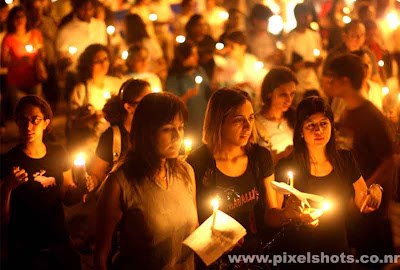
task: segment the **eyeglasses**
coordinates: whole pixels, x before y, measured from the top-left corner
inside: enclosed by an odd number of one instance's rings
[[[27,118],[25,117],[21,117],[16,120],[16,121],[18,125],[25,124],[29,122],[30,123],[35,126],[39,124],[39,123],[43,120],[45,119],[38,117]]]

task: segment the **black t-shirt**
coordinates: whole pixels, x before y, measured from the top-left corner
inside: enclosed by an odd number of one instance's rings
[[[113,129],[114,128],[110,127],[101,135],[96,151],[97,156],[109,163],[111,168],[113,161]],[[121,155],[125,153],[128,149],[128,146],[129,134],[123,125],[118,125],[119,128],[121,133]]]
[[[27,172],[29,180],[12,191],[10,202],[10,216],[9,233],[10,248],[18,248],[41,249],[67,243],[68,237],[60,192],[63,182],[63,172],[72,168],[66,152],[61,146],[56,145],[46,144],[47,152],[43,158],[38,159],[30,158],[22,151],[21,146],[17,146],[5,154],[1,156],[1,182],[10,173],[13,167],[18,166]],[[40,182],[34,180],[40,180],[40,178],[51,181],[55,181],[56,185],[50,186],[44,188]]]
[[[288,171],[294,172],[294,187],[303,192],[310,193],[322,196],[327,200],[331,201],[333,206],[320,217],[319,224],[316,228],[307,228],[303,226],[299,229],[290,231],[286,236],[288,240],[282,243],[282,248],[289,253],[296,254],[303,254],[308,251],[316,253],[323,252],[333,254],[338,254],[348,251],[348,247],[345,226],[347,207],[350,199],[354,197],[354,192],[353,183],[357,181],[361,176],[358,166],[352,155],[349,151],[341,150],[339,154],[342,160],[342,165],[335,168],[327,175],[322,177],[313,176],[301,168],[291,157],[281,160],[278,164],[275,171],[276,181],[287,182]],[[309,201],[312,207],[317,208],[322,208],[314,202]]]

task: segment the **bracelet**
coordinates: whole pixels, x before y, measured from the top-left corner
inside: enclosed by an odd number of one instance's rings
[[[381,191],[382,193],[384,191],[382,186],[378,184],[371,184],[369,188],[370,189],[372,188],[370,187],[375,187],[375,186],[379,188]]]

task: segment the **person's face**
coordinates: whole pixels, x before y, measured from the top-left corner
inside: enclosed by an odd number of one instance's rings
[[[201,41],[207,33],[208,26],[207,23],[204,18],[200,18],[196,24],[194,26],[192,30],[193,38],[197,40],[195,41]]]
[[[235,59],[241,56],[245,53],[246,49],[246,45],[242,45],[238,43],[228,40],[225,41],[225,46],[227,49],[226,51],[228,56],[234,59]]]
[[[300,14],[296,16],[296,20],[298,28],[299,27],[308,27],[310,25],[312,18],[312,14],[310,13],[306,13],[304,14]]]
[[[184,135],[184,123],[181,114],[177,114],[171,122],[164,125],[159,128],[157,132],[156,137],[157,151],[161,159],[172,158],[177,158],[179,154],[179,151],[181,147]]]
[[[108,55],[107,52],[102,50],[102,51],[97,52],[94,58],[93,63],[93,70],[92,77],[99,76],[103,76],[107,74],[108,72],[109,67],[110,63],[110,60]]]
[[[332,127],[329,119],[322,113],[317,113],[312,115],[303,123],[302,132],[305,141],[308,148],[322,147],[326,147],[326,146],[329,141],[331,137],[331,133]]]
[[[91,19],[94,15],[95,10],[93,6],[90,2],[87,2],[86,4],[79,9],[78,9],[76,13],[78,18],[83,21],[88,22],[90,22]]]
[[[152,92],[150,88],[150,86],[146,86],[143,90],[143,91],[136,99],[129,103],[125,103],[124,106],[128,113],[132,115],[132,117],[133,117],[137,107],[140,102],[144,97]]]
[[[198,50],[195,46],[194,48],[193,46],[191,55],[183,61],[183,66],[186,67],[197,67],[198,63]]]
[[[147,71],[148,64],[149,60],[149,56],[147,50],[141,50],[141,51],[137,53],[137,54],[131,61],[131,68],[132,72],[138,73],[142,73]]]
[[[20,137],[23,143],[29,143],[38,142],[42,141],[44,131],[50,123],[50,119],[44,119],[44,116],[39,107],[28,105],[23,111],[16,121],[18,128]]]
[[[20,12],[17,12],[15,17],[14,20],[14,25],[17,29],[22,27],[25,28],[26,26],[27,21],[27,17],[25,13],[22,11],[18,11]]]
[[[277,111],[283,112],[287,111],[290,107],[294,98],[296,89],[296,85],[294,82],[290,82],[281,85],[273,90],[271,100],[271,108]]]
[[[369,79],[371,78],[372,72],[372,63],[370,57],[365,53],[362,58],[363,66],[364,64],[364,69],[366,73],[366,78]]]
[[[327,83],[327,89],[329,89],[328,93],[327,94],[332,97],[342,97],[343,95],[344,90],[343,89],[344,80],[335,74],[331,73],[333,74],[328,74],[330,75],[326,77]]]
[[[347,48],[351,51],[355,51],[360,49],[364,43],[365,41],[365,34],[366,30],[363,24],[362,25],[361,23],[356,25],[356,26],[349,30],[349,32],[344,34],[344,41],[346,45]]]
[[[254,118],[255,120],[254,111],[252,105],[247,99],[246,102],[230,112],[226,117],[222,125],[222,142],[225,144],[242,147],[247,145],[249,139],[252,134],[254,126]]]

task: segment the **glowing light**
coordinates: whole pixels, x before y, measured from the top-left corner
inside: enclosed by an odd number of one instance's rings
[[[294,188],[292,187],[294,187],[294,182],[293,181],[294,175],[292,171],[289,171],[288,174],[289,179],[289,183],[290,187]]]
[[[71,45],[68,49],[69,54],[74,55],[78,50],[76,47],[72,46]]]
[[[254,64],[254,68],[258,71],[262,69],[263,69],[264,65],[264,63],[260,61],[256,61]]]
[[[152,91],[153,93],[157,93],[161,92],[161,89],[158,87],[153,87]]]
[[[383,60],[379,60],[378,63],[379,66],[382,67],[384,66],[384,61]]]
[[[158,15],[154,13],[153,13],[149,15],[149,20],[154,22],[158,20]]]
[[[218,209],[219,207],[219,198],[216,198],[212,200],[211,203],[213,207],[213,209],[214,211]]]
[[[284,26],[282,17],[278,15],[274,15],[270,17],[268,27],[268,31],[272,34],[277,35],[283,30]]]
[[[219,42],[217,43],[216,44],[216,48],[217,50],[221,50],[224,49],[225,45],[223,43]]]
[[[344,7],[342,11],[343,11],[344,14],[350,14],[351,11],[349,7]]]
[[[109,35],[113,35],[115,32],[115,27],[112,25],[108,25],[110,26],[107,26],[106,30]]]
[[[389,26],[392,30],[395,30],[398,26],[399,28],[400,22],[400,21],[396,13],[392,12],[391,12],[387,14],[386,18],[388,22]]]
[[[184,148],[185,156],[188,156],[190,153],[192,149],[192,140],[190,139],[184,139]]]
[[[388,87],[386,86],[382,88],[382,93],[385,95],[389,94],[390,91]]]
[[[314,49],[313,52],[314,56],[316,56],[316,57],[320,56],[321,53],[319,49]]]
[[[322,206],[321,210],[326,211],[332,208],[332,203],[328,201],[323,201],[322,204]]]
[[[27,44],[25,47],[25,49],[28,53],[32,53],[33,51],[33,46],[31,44]]]
[[[398,95],[398,100],[400,103],[400,92]],[[400,0],[399,0],[399,1],[400,1]]]
[[[277,49],[282,50],[286,49],[285,48],[285,44],[281,41],[277,41],[276,44]]]
[[[105,99],[110,99],[111,97],[111,93],[109,91],[105,91],[104,90],[103,95]]]
[[[225,11],[221,11],[220,13],[219,11],[219,17],[224,20],[227,20],[229,17],[229,13]]]
[[[347,24],[351,22],[351,18],[348,16],[343,16],[342,20],[343,22],[343,23]]]
[[[55,3],[56,2],[59,0],[51,0],[51,2]]]
[[[5,3],[9,5],[13,4],[14,1],[12,0],[5,0]]]
[[[279,14],[281,11],[281,9],[279,5],[273,0],[264,0],[263,2],[265,6],[268,6],[274,14]]]
[[[85,166],[86,162],[85,158],[85,154],[81,152],[76,156],[76,159],[74,161],[74,165],[77,166]]]
[[[310,24],[310,28],[315,31],[318,31],[319,30],[319,26],[317,22],[311,22]]]
[[[198,76],[195,77],[195,80],[196,84],[201,84],[203,80],[203,78],[202,77],[198,75]]]
[[[125,60],[127,59],[129,54],[127,50],[124,50],[121,55],[121,57],[124,61]]]
[[[186,41],[186,37],[182,35],[178,35],[176,38],[176,42],[179,43],[184,43]]]

